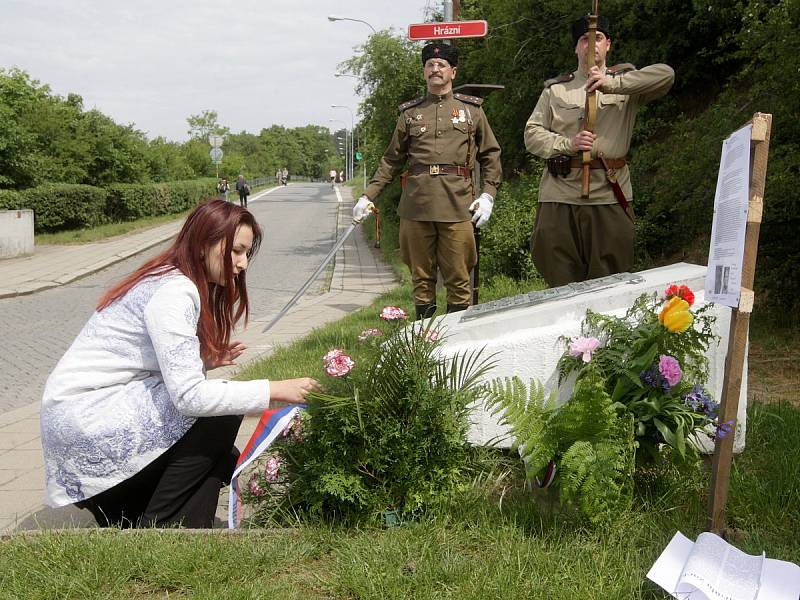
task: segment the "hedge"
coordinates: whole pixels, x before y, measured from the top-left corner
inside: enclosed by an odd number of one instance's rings
[[[28,208],[34,211],[36,233],[91,227],[105,223],[132,220],[144,217],[178,213],[191,208],[204,198],[216,196],[215,179],[206,178],[198,180],[180,181],[152,184],[121,184],[111,185],[106,189],[87,185],[69,184],[48,184],[20,191],[0,190],[0,209],[11,209]]]

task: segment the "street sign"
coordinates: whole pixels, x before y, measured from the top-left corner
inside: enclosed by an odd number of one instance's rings
[[[210,155],[211,159],[214,164],[220,164],[223,156],[223,152],[221,148],[217,147],[211,148]]]
[[[440,22],[436,23],[412,24],[408,26],[408,37],[412,40],[422,40],[478,37],[485,37],[488,32],[488,23],[484,20],[476,20],[474,21]]]
[[[363,156],[363,155],[360,151],[356,151],[355,155],[355,159],[357,160],[361,160]]]
[[[218,148],[222,146],[224,140],[223,136],[216,134],[210,134],[208,137],[208,141],[210,145],[214,148]]]

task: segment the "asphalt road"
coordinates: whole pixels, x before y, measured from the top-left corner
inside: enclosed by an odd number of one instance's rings
[[[100,295],[112,284],[166,247],[165,243],[80,280],[31,295],[0,300],[0,414],[39,401],[48,375],[89,318]],[[337,199],[329,184],[299,183],[279,189],[250,204],[249,208],[265,231],[260,252],[248,268],[247,277],[252,317],[268,318],[276,314],[315,270],[335,242],[336,230]]]

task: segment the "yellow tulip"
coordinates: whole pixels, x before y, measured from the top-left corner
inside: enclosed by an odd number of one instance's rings
[[[689,309],[689,303],[677,296],[672,296],[659,313],[659,320],[671,333],[680,333],[685,331],[693,324],[693,316]]]

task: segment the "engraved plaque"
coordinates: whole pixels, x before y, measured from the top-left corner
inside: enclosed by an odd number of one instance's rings
[[[622,284],[636,284],[645,280],[640,276],[625,272],[591,280],[571,283],[563,286],[536,291],[511,297],[507,297],[481,304],[471,306],[461,314],[460,322],[479,318],[513,309],[533,306],[576,296],[581,294],[592,293]]]

